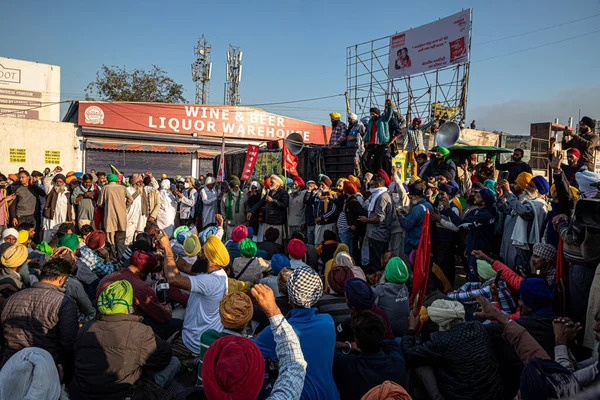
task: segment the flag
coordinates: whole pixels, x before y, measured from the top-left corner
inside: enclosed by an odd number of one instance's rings
[[[259,146],[253,145],[248,145],[247,153],[244,165],[242,174],[240,180],[245,181],[251,180],[250,179],[253,174],[254,168],[255,168],[259,152]]]
[[[109,166],[111,170],[111,173],[117,175],[121,175],[121,174],[117,168],[112,164],[109,163]]]
[[[225,141],[223,137],[220,156],[219,167],[216,179],[217,182],[223,182],[225,178],[224,161]]]
[[[282,163],[283,169],[287,171],[290,174],[294,176],[298,176],[297,168],[298,164],[298,156],[291,153],[288,147],[284,144],[283,148],[282,159]]]
[[[413,269],[413,279],[412,292],[410,298],[410,303],[415,310],[419,311],[425,298],[426,291],[431,264],[431,250],[430,227],[430,212],[426,211],[423,222],[421,233],[421,238],[415,255]],[[417,302],[416,306],[413,302]]]

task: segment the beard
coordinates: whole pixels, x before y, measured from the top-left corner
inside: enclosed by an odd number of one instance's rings
[[[579,128],[579,133],[583,133],[584,134],[589,132],[589,128],[587,127],[585,128]]]

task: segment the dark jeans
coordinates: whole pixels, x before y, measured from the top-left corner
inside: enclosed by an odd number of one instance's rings
[[[117,260],[121,260],[122,256],[126,252],[127,248],[125,244],[126,234],[126,232],[122,231],[118,231],[114,233],[115,240],[114,247],[116,249],[117,255]]]
[[[382,263],[382,257],[387,250],[388,246],[388,242],[375,240],[370,237],[368,241],[369,247],[369,255],[370,265],[365,269],[370,273],[381,271],[383,270]]]
[[[454,242],[447,242],[437,241],[435,239],[432,243],[434,248],[434,261],[440,268],[444,273],[452,285],[454,285],[456,271],[455,258],[456,250],[456,246]]]
[[[467,267],[466,274],[467,282],[479,282],[479,279],[477,269],[476,258],[468,254],[467,259]]]
[[[37,231],[37,227],[39,226],[36,221],[36,219],[34,215],[26,215],[28,216],[23,216],[17,217],[17,218],[19,225],[23,223],[28,223],[33,224],[35,230]]]
[[[369,162],[369,170],[374,173],[383,168],[386,149],[386,145],[368,145],[367,150],[369,154],[368,158]]]
[[[579,265],[574,264],[569,268],[569,315],[574,322],[579,322],[585,326],[589,294],[591,289],[592,282],[595,274],[595,267]]]
[[[173,318],[166,323],[159,323],[152,319],[147,316],[143,318],[143,323],[151,327],[155,334],[161,338],[166,340],[172,336],[176,332],[180,331],[183,326],[183,320],[175,318]]]

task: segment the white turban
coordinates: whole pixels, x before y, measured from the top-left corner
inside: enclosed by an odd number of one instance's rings
[[[252,188],[257,188],[259,190],[261,189],[261,185],[257,181],[253,181],[250,186]]]
[[[20,350],[11,357],[0,371],[0,400],[17,399],[42,400],[57,400],[61,395],[61,387],[59,375],[54,361],[49,352],[40,348],[32,347]]]
[[[354,113],[350,113],[348,116],[349,119],[354,121],[358,121],[358,116]]]
[[[348,252],[343,251],[339,253],[338,253],[336,257],[335,264],[337,266],[344,266],[351,267],[355,264],[354,263],[352,258]]]
[[[2,234],[2,241],[4,241],[8,236],[12,236],[16,238],[18,238],[18,232],[16,229],[12,228],[7,228],[9,229],[5,229]]]
[[[161,189],[166,190],[170,189],[170,181],[169,179],[165,179],[161,181],[160,185]]]
[[[206,178],[205,183],[206,185],[215,184],[216,182],[215,178],[211,176],[210,176]]]
[[[278,176],[273,174],[270,178],[272,184],[274,183],[280,187],[284,186],[283,185],[283,181]]]
[[[441,300],[436,300],[426,309],[431,320],[440,326],[445,326],[457,319],[464,320],[465,316],[465,310],[463,305],[457,301],[453,301],[440,299]]]
[[[600,182],[600,174],[595,173],[591,171],[585,171],[577,172],[575,176],[576,176],[576,181],[579,187],[582,197],[588,198],[592,198],[596,196],[598,189],[590,185],[594,183]]]

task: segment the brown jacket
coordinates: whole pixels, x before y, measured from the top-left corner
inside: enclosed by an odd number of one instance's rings
[[[159,191],[155,189],[148,192],[146,192],[146,188],[144,188],[144,193],[147,197],[146,204],[148,209],[143,210],[143,215],[149,218],[151,217],[156,219],[160,210],[160,195]]]
[[[58,194],[54,188],[52,188],[46,197],[46,200],[42,215],[45,218],[52,220],[54,216],[56,209]],[[67,198],[67,216],[66,221],[70,221],[74,220],[72,211],[71,194],[70,192],[66,192],[65,194]]]
[[[127,227],[127,208],[132,204],[133,199],[126,187],[116,183],[110,183],[103,188],[97,203],[98,207],[104,207],[104,225],[106,233],[111,233],[119,231],[125,232]]]
[[[504,328],[503,335],[509,344],[513,347],[521,362],[525,365],[532,359],[536,357],[544,359],[551,359],[547,353],[541,346],[531,335],[527,330],[517,323],[511,320]]]
[[[3,357],[3,364],[15,353],[25,347],[37,347],[47,350],[53,357],[57,364],[69,363],[72,355],[78,328],[77,320],[78,316],[75,302],[65,294],[65,290],[44,282],[36,282],[29,288],[16,293],[9,297],[4,306],[1,318],[6,346]]]
[[[79,332],[75,347],[75,381],[78,390],[85,399],[121,399],[127,397],[133,386],[140,378],[144,370],[157,371],[164,369],[170,362],[172,355],[171,344],[156,336],[150,327],[142,323],[142,317],[132,315],[116,314],[114,315],[99,315],[97,320],[90,321],[83,326]]]

